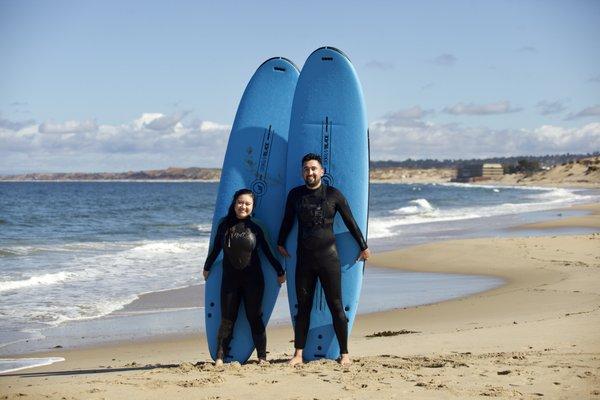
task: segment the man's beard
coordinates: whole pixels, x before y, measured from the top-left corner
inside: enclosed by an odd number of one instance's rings
[[[311,188],[318,187],[321,182],[321,178],[320,177],[316,177],[314,181],[312,182],[309,181],[309,178],[306,178],[305,181],[306,186],[310,187]]]

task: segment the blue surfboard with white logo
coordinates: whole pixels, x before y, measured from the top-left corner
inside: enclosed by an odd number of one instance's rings
[[[348,201],[354,217],[366,239],[367,233],[369,182],[369,150],[366,112],[361,86],[355,70],[347,56],[339,50],[331,47],[323,47],[313,52],[308,58],[300,74],[294,97],[288,142],[287,191],[304,183],[301,177],[301,158],[308,153],[316,153],[321,155],[326,172],[324,182],[339,189]],[[355,320],[362,283],[364,262],[356,262],[360,249],[342,221],[341,216],[337,215],[334,222],[334,231],[341,264],[342,282],[342,298],[349,324],[349,333]],[[302,354],[306,360],[325,358],[335,359],[339,357],[339,346],[332,324],[332,318],[319,282],[314,297],[307,343]],[[298,310],[295,289],[295,278],[297,239],[297,221],[286,242],[286,247],[291,256],[286,261],[289,305],[293,324]]]
[[[276,240],[285,205],[286,193],[286,163],[287,143],[291,109],[294,93],[299,74],[297,67],[290,60],[279,57],[267,60],[258,68],[248,84],[240,101],[228,143],[223,165],[212,225],[211,246],[220,220],[225,217],[234,192],[242,188],[251,188],[255,194],[254,217],[261,221],[275,255],[279,256],[276,250]],[[220,291],[222,276],[222,262],[223,256],[222,251],[213,266],[205,287],[205,311],[206,333],[211,357],[215,360],[217,351],[217,335],[221,317]],[[250,327],[242,303],[235,326],[228,356],[224,362],[237,361],[243,363],[249,359],[254,349]],[[262,318],[266,326],[274,307],[279,290],[276,273],[260,249],[259,251],[265,283],[262,307]]]

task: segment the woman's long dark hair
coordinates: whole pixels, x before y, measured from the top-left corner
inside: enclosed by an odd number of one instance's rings
[[[255,196],[251,189],[244,188],[235,192],[234,194],[226,216],[226,222],[228,226],[230,226],[237,221],[237,217],[235,211],[235,205],[237,200],[239,196],[244,195],[249,195],[253,198],[253,204],[255,200]]]

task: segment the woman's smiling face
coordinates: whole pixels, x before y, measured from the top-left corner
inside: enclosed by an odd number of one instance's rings
[[[251,215],[253,208],[253,199],[251,195],[247,194],[243,194],[237,197],[234,209],[236,214],[237,218],[242,219],[247,218]]]

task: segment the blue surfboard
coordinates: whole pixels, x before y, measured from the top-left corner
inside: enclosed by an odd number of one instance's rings
[[[229,139],[222,170],[212,226],[211,241],[212,246],[219,222],[226,214],[234,192],[242,188],[251,188],[255,194],[254,217],[261,221],[276,256],[276,239],[281,221],[286,198],[285,181],[287,142],[292,101],[299,74],[297,67],[289,60],[279,57],[267,60],[258,68],[248,84],[240,102]],[[205,318],[207,339],[211,356],[215,360],[217,349],[217,335],[221,317],[220,291],[222,276],[222,251],[213,266],[205,287]],[[228,358],[224,361],[246,362],[254,350],[250,328],[242,303],[235,325]],[[259,251],[265,282],[265,289],[263,299],[263,321],[266,325],[272,312],[279,290],[275,272],[263,253]]]
[[[313,52],[308,58],[300,74],[294,97],[288,142],[287,191],[304,183],[301,177],[301,158],[308,152],[320,154],[326,171],[324,182],[339,189],[347,199],[355,219],[366,239],[367,231],[369,180],[369,153],[366,111],[361,86],[354,68],[347,56],[337,49],[330,47],[323,47]],[[360,249],[338,214],[334,222],[334,231],[342,270],[342,298],[348,319],[350,332],[355,318],[362,282],[364,262],[356,262]],[[302,356],[307,360],[326,358],[335,359],[339,357],[339,345],[334,332],[331,315],[319,282],[314,297],[307,343]],[[289,306],[294,325],[297,311],[297,303],[295,289],[295,278],[297,239],[297,221],[286,242],[286,247],[291,256],[286,261]]]

